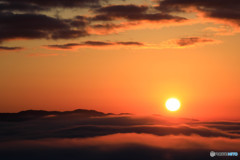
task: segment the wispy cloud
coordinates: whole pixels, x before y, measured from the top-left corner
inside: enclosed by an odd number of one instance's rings
[[[0,46],[0,50],[11,51],[21,50],[25,48],[19,47],[12,47]]]
[[[205,45],[212,44],[216,44],[221,42],[218,40],[213,39],[209,38],[199,37],[185,37],[187,38],[174,39],[163,42],[160,44],[160,48],[182,48],[193,47]]]
[[[105,41],[107,42],[103,41],[84,41],[86,42],[78,43],[70,43],[59,45],[50,45],[44,46],[51,49],[72,49],[82,47],[100,47],[117,46],[143,46],[144,44],[140,42],[131,42],[133,41],[125,42],[111,42]]]

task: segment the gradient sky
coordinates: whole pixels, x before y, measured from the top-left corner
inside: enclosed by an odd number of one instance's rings
[[[240,111],[240,56],[239,52],[240,28],[240,0],[204,0],[200,1],[190,0],[133,0],[129,1],[97,0],[24,0],[20,2],[16,0],[0,0],[0,71],[1,75],[0,82],[0,112],[16,112],[28,109],[61,110],[71,110],[79,108],[96,109],[105,112],[129,112],[139,114],[157,114],[192,118],[211,119],[238,119]],[[164,102],[171,97],[177,97],[183,105],[177,113],[170,113],[165,109]]]

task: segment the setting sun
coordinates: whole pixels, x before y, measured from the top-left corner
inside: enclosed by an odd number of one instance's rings
[[[166,108],[170,111],[176,111],[180,108],[180,104],[181,105],[179,100],[175,98],[171,98],[167,100],[165,106],[166,104]]]

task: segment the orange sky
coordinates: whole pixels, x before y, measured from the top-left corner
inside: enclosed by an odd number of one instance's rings
[[[205,119],[238,119],[240,111],[240,57],[239,53],[240,47],[238,43],[240,38],[239,31],[240,18],[221,17],[211,14],[204,10],[198,10],[193,2],[190,6],[180,6],[185,10],[181,12],[170,12],[163,9],[157,9],[152,13],[146,9],[153,10],[159,3],[145,0],[141,1],[123,2],[119,1],[101,4],[97,9],[89,7],[69,8],[61,6],[57,8],[49,6],[53,10],[39,11],[27,14],[43,15],[59,21],[55,26],[52,21],[47,29],[40,25],[52,38],[41,36],[27,36],[32,32],[39,31],[38,27],[26,23],[27,32],[21,27],[10,30],[8,35],[0,37],[0,71],[1,75],[0,82],[0,112],[15,112],[28,109],[59,110],[71,110],[79,108],[94,109],[105,112],[129,112],[139,114],[159,114],[163,115]],[[182,103],[181,109],[175,113],[170,113],[165,109],[164,102],[171,97],[177,97]],[[97,15],[111,15],[109,20],[87,21]],[[84,26],[71,26],[70,30],[65,29],[60,22],[65,24],[84,23]],[[1,12],[0,16],[16,22],[18,17],[6,15]],[[222,8],[204,4],[199,4],[207,9],[212,7],[214,11]],[[168,7],[172,5],[170,0],[164,0],[165,4],[159,5]],[[73,30],[77,33],[66,35],[61,35],[63,30],[67,32]],[[2,25],[14,27],[12,23],[6,21]],[[22,35],[14,34],[16,30],[27,33]],[[24,11],[12,12],[26,16]],[[50,31],[50,27],[59,27],[59,34],[57,29]],[[83,29],[88,35],[78,35]],[[127,8],[131,3],[132,12]],[[74,16],[86,16],[78,19]],[[61,38],[54,38],[54,36],[61,36]],[[141,14],[138,18],[136,14]]]

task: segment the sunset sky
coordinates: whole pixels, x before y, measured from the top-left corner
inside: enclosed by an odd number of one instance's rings
[[[34,0],[0,0],[0,112],[16,112],[29,109],[42,110],[73,110],[79,108],[99,110],[103,112],[122,113],[128,112],[136,114],[157,114],[165,116],[194,118],[201,119],[220,119],[235,120],[239,119],[240,107],[240,44],[240,0],[234,0],[138,0]],[[181,103],[181,108],[176,112],[170,112],[166,110],[165,105],[166,100],[172,97],[178,98]]]

